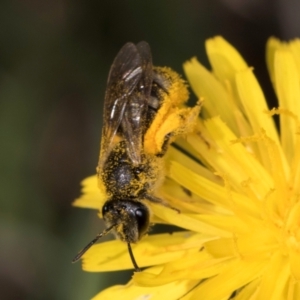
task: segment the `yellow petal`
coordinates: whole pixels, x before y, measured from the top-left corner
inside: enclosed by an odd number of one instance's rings
[[[286,286],[289,279],[289,266],[287,257],[284,257],[280,251],[276,251],[273,255],[269,262],[269,263],[261,280],[261,284],[258,290],[258,293],[256,297],[257,300],[263,300],[267,299],[278,300],[286,299]]]
[[[135,285],[132,280],[127,284],[122,286],[120,285],[111,287],[101,292],[91,300],[108,300],[117,299],[140,300],[160,300],[164,299],[173,300],[177,300],[195,287],[198,283],[198,280],[184,280],[170,283],[165,285],[161,285],[156,287],[142,287]],[[160,271],[162,267],[155,267],[150,269],[152,272],[156,273]]]
[[[257,279],[256,279],[244,287],[238,294],[234,299],[235,300],[253,300],[255,299],[255,295],[257,291],[260,281]]]
[[[204,156],[209,165],[215,169],[219,174],[224,175],[237,191],[242,191],[242,183],[251,180],[249,184],[258,199],[263,199],[273,186],[272,180],[266,169],[252,156],[242,144],[238,143],[232,143],[238,139],[223,122],[219,118],[215,117],[204,122],[205,127],[198,129],[203,131],[208,136],[210,141],[213,141],[209,147],[203,142],[203,138],[196,134],[192,134],[187,137],[187,139],[197,152]]]
[[[293,192],[295,196],[300,194],[300,151],[296,151],[292,162],[291,167],[290,186],[293,186]],[[296,139],[295,149],[300,149],[300,136],[298,132]]]
[[[196,219],[193,214],[179,213],[166,207],[161,206],[163,205],[148,203],[155,215],[171,224],[175,225],[182,228],[196,232],[203,233],[210,235],[224,236],[228,236],[228,232],[209,225]]]
[[[215,258],[221,258],[235,256],[237,251],[236,247],[236,243],[233,238],[218,238],[213,240],[209,241],[204,244],[206,251]]]
[[[85,178],[81,183],[82,187],[81,191],[82,195],[73,202],[73,205],[78,207],[85,208],[97,209],[101,209],[104,203],[107,199],[107,197],[103,191],[102,193],[98,186],[98,180],[96,175]]]
[[[197,251],[208,238],[204,235],[186,232],[177,232],[172,234],[163,234],[151,235],[144,238],[136,244],[132,244],[132,248],[134,255],[139,267],[143,267],[165,263],[180,258],[190,251]],[[83,255],[83,269],[90,272],[109,271],[132,269],[133,267],[128,252],[126,243],[117,240],[96,244]]]
[[[269,208],[271,209],[270,213],[272,214],[275,212],[276,215],[282,216],[283,213],[287,204],[287,196],[290,188],[287,183],[287,178],[284,171],[284,164],[282,160],[281,161],[280,149],[276,143],[272,140],[266,137],[264,133],[261,134],[265,143],[266,149],[270,159],[271,165],[271,176],[272,174],[275,189],[271,194],[270,192],[266,199],[265,203],[269,202],[271,205]]]
[[[242,210],[254,216],[258,214],[259,212],[258,206],[246,197],[238,193],[231,191],[230,193],[223,187],[210,181],[203,177],[195,173],[181,165],[176,162],[172,162],[170,169],[170,177],[192,192],[213,204],[221,206],[230,211]]]
[[[265,266],[266,262],[265,260],[257,261],[249,261],[237,260],[228,264],[227,268],[223,272],[216,276],[207,280],[200,284],[200,286],[195,289],[190,298],[192,300],[199,300],[197,299],[205,300],[228,299],[232,292],[236,290],[250,282],[255,279],[259,277]],[[272,299],[267,297],[264,299]]]
[[[208,224],[217,228],[219,228],[225,231],[230,232],[236,234],[241,234],[245,232],[248,228],[249,224],[244,222],[239,218],[235,216],[217,214],[215,215],[208,215],[200,214],[195,216],[196,219],[202,221],[206,224]]]
[[[299,75],[300,73],[300,38],[293,40],[288,44],[288,49],[293,55],[293,57],[295,61],[298,72]]]
[[[179,163],[194,172],[214,182],[220,182],[220,178],[218,177],[212,172],[185,154],[181,151],[171,146],[166,155],[167,165],[167,169],[169,168],[170,164],[170,162],[175,161]],[[176,143],[177,145],[177,140]]]
[[[290,276],[287,286],[287,291],[285,299],[290,300],[296,300],[300,299],[300,282],[295,279],[291,277]]]
[[[183,186],[178,184],[174,181],[168,178],[164,181],[164,184],[160,190],[160,194],[162,199],[166,200],[172,207],[175,207],[181,211],[181,213],[195,213],[193,214],[201,213],[205,213],[209,214],[210,213],[215,212],[216,208],[215,206],[202,199],[198,196],[187,189]]]
[[[283,42],[275,38],[270,38],[267,43],[266,56],[267,60],[267,64],[270,74],[271,79],[275,87],[275,74],[274,67],[275,53],[279,50],[284,50],[288,51],[292,54],[295,61],[295,65],[298,71],[298,74],[300,74],[300,39],[295,39],[289,42],[290,43]]]
[[[267,41],[266,50],[266,60],[269,73],[271,80],[274,86],[275,86],[275,81],[274,66],[274,62],[275,52],[279,49],[283,47],[283,43],[278,39],[273,37]]]
[[[216,275],[220,273],[230,262],[233,258],[213,258],[204,251],[199,251],[198,251],[185,256],[180,259],[171,262],[167,264],[163,267],[162,271],[158,273],[154,273],[148,269],[141,273],[135,273],[133,279],[138,285],[145,286],[153,286],[160,285],[180,280],[187,279],[198,279],[198,280],[211,277]]]
[[[294,155],[295,151],[299,151],[295,147],[296,136],[300,113],[300,85],[299,87],[300,77],[294,59],[292,55],[289,51],[283,50],[278,50],[275,54],[274,64],[275,78],[275,86],[277,94],[279,100],[279,104],[280,108],[288,111],[295,114],[298,118],[294,118],[288,114],[287,115],[282,113],[280,116],[280,128],[282,144],[285,153],[289,162],[291,162]]]
[[[236,251],[238,252],[239,256],[252,259],[257,259],[257,260],[265,258],[268,259],[270,253],[278,249],[278,243],[276,239],[268,229],[264,227],[262,222],[260,226],[254,226],[253,227],[251,223],[249,227],[250,232],[246,234],[240,235],[236,240]]]
[[[299,282],[300,278],[300,258],[299,249],[292,249],[291,251],[290,249],[289,256],[291,273],[293,276],[293,278]]]
[[[235,84],[235,75],[236,73],[245,69],[248,67],[246,63],[242,57],[234,47],[221,37],[216,37],[206,41],[206,49],[209,60],[211,65],[213,69],[213,73],[217,76],[220,81],[227,89],[233,95],[232,99],[234,100],[236,105],[242,110],[242,106],[237,95]]]
[[[262,226],[253,226],[250,223],[248,233],[235,235],[233,231],[233,238],[220,238],[205,242],[204,246],[208,253],[210,253],[213,257],[217,258],[234,256],[237,257],[241,257],[254,260],[253,259],[257,258],[258,260],[264,257],[267,259],[269,257],[269,253],[278,250],[278,245],[276,239],[272,236],[268,230],[261,230]]]
[[[266,112],[268,109],[265,98],[261,89],[258,82],[253,74],[252,69],[249,68],[236,74],[236,82],[238,93],[245,110],[247,117],[248,118],[254,133],[258,133],[263,128],[269,138],[271,138],[281,150],[281,160],[283,161],[286,175],[288,175],[288,171],[289,169],[283,152],[281,148],[277,131],[274,122],[272,118],[266,115]],[[263,143],[258,143],[259,152],[259,156],[265,168],[270,169],[270,162],[268,157],[268,153],[265,151],[265,147]]]
[[[290,268],[294,279],[298,281],[300,280],[300,259],[299,242],[300,234],[299,229],[300,211],[300,207],[299,196],[297,195],[296,203],[295,203],[290,211],[286,221],[286,225],[285,225],[287,233],[287,245],[289,250]]]
[[[227,81],[228,80],[232,82],[234,81],[234,77],[236,72],[247,68],[247,64],[242,57],[234,47],[221,37],[217,35],[217,37],[210,39],[206,40],[206,49],[209,60],[214,72],[217,76],[221,82]]]
[[[184,70],[192,89],[194,91],[198,98],[204,99],[203,110],[204,115],[208,117],[219,116],[219,114],[224,121],[235,133],[238,130],[237,125],[235,118],[234,111],[238,109],[231,100],[230,102],[230,96],[227,91],[221,83],[216,79],[214,75],[198,62],[196,58],[194,58],[184,64]]]

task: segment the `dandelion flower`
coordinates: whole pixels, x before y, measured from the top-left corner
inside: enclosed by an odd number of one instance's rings
[[[184,231],[172,234],[149,235],[132,247],[136,258],[142,267],[148,267],[143,272],[135,273],[132,280],[125,286],[114,286],[99,293],[93,299],[117,299],[120,295],[124,299],[193,299],[212,300],[233,299],[237,300],[282,299],[300,299],[300,122],[300,40],[284,43],[272,37],[267,44],[267,65],[279,104],[278,108],[268,109],[267,103],[253,70],[233,47],[220,36],[206,41],[206,48],[212,71],[208,70],[194,58],[184,64],[185,73],[195,94],[204,101],[201,118],[197,122],[195,132],[176,142],[180,147],[170,149],[167,156],[168,171],[166,180],[161,190],[162,197],[181,210],[180,215],[165,207],[150,203],[154,216],[154,222],[172,224],[181,227]],[[127,256],[126,246],[117,240],[94,245],[84,256],[83,269],[90,272],[121,270],[131,268],[131,263]],[[95,177],[90,177],[83,182],[83,195],[74,203],[78,206],[99,209],[105,200],[98,190]],[[273,115],[279,115],[280,122],[278,131],[273,120]]]

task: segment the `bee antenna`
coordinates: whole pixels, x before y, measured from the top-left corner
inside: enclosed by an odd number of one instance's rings
[[[141,270],[138,266],[135,260],[132,250],[130,243],[127,243],[128,247],[129,254],[132,262],[134,266],[136,272],[141,272]]]
[[[102,237],[109,233],[116,225],[115,223],[114,225],[113,225],[106,229],[101,233],[97,234],[97,236],[87,245],[73,258],[72,263],[73,263],[77,262],[88,249],[92,246]]]

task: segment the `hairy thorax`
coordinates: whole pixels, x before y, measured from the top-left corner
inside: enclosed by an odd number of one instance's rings
[[[102,171],[99,174],[103,182],[108,196],[113,195],[115,199],[129,199],[142,198],[144,193],[153,193],[161,183],[163,176],[163,159],[157,156],[141,154],[141,163],[137,165],[133,165],[126,152],[125,143],[122,141],[114,147],[107,160]]]

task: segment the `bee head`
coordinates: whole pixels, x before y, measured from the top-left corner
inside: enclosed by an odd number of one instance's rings
[[[121,200],[110,200],[105,203],[102,209],[102,214],[104,220],[108,226],[114,226],[114,230],[117,236],[123,241],[130,243],[136,243],[147,231],[149,227],[150,214],[147,206],[142,203],[138,201],[132,200]]]

